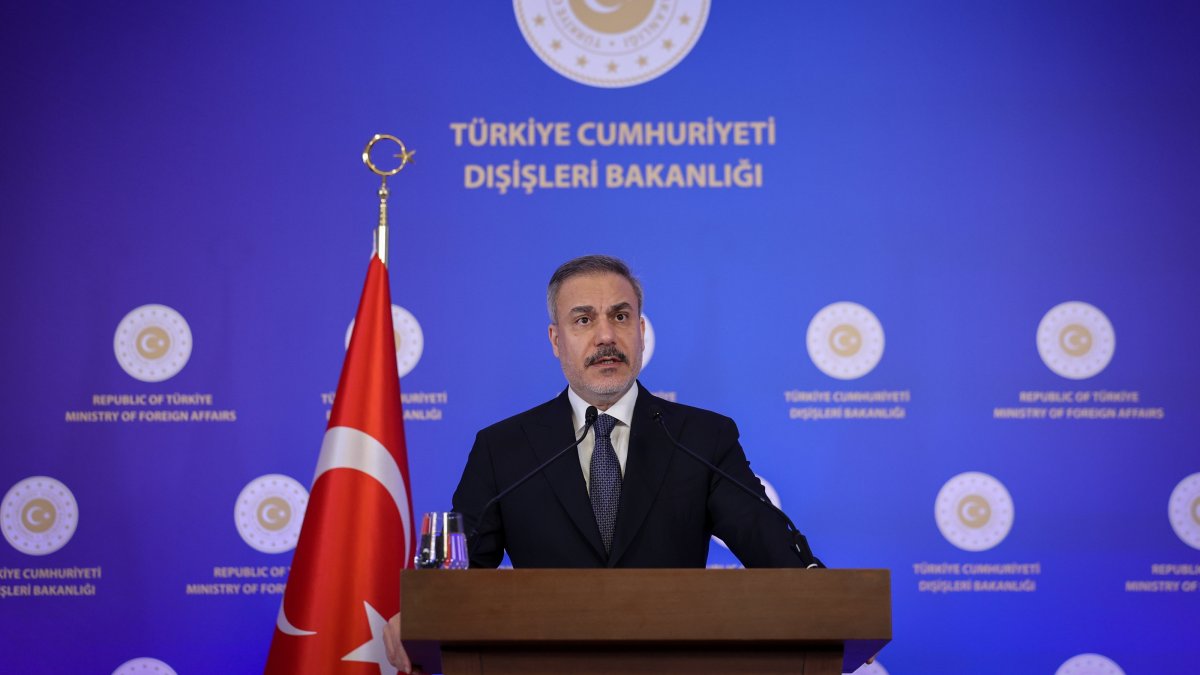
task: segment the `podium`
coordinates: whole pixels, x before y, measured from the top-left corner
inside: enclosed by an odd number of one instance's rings
[[[665,673],[770,675],[777,674],[830,675],[854,671],[891,640],[890,574],[888,570],[766,569],[534,569],[530,570],[407,570],[402,573],[402,632],[409,657],[426,672],[453,675],[597,675],[617,672],[652,675]]]

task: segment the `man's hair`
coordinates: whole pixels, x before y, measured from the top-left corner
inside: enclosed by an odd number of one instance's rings
[[[616,274],[625,278],[633,287],[636,297],[639,317],[643,306],[643,291],[639,280],[635,277],[626,263],[618,258],[604,255],[586,255],[568,261],[559,266],[550,279],[547,291],[547,307],[551,323],[557,323],[556,312],[557,297],[562,284],[568,279],[576,276],[609,273]]]

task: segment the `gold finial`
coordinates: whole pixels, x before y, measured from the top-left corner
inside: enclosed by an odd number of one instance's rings
[[[402,141],[392,134],[376,134],[371,138],[363,152],[362,157],[364,163],[372,172],[381,177],[381,185],[378,192],[380,201],[379,220],[375,235],[375,245],[376,253],[384,264],[388,264],[388,244],[387,201],[389,194],[387,183],[387,178],[396,175],[409,164],[414,162],[415,151],[408,150]],[[371,160],[371,153],[376,143],[382,140],[388,140],[396,143],[400,151],[392,157],[400,160],[399,165],[390,170],[382,170]]]

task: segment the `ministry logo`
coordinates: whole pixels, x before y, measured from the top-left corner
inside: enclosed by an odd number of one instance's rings
[[[1007,536],[1013,524],[1014,510],[1012,499],[1004,485],[992,476],[977,472],[966,472],[953,477],[940,490],[935,501],[935,517],[937,525],[943,536],[953,545],[963,550],[976,552],[990,549],[997,545]]]
[[[1125,675],[1123,669],[1116,663],[1103,655],[1092,653],[1084,653],[1070,658],[1059,667],[1054,675]]]
[[[1039,354],[1047,367],[1060,376],[1071,379],[1086,379],[1099,373],[1109,364],[1115,349],[1115,336],[1111,322],[1098,308],[1083,302],[1064,302],[1051,309],[1043,318],[1037,330],[1037,342]]]
[[[1200,549],[1200,473],[1194,473],[1182,480],[1174,489],[1169,499],[1169,516],[1172,527],[1177,535],[1183,542],[1196,549]]]
[[[398,375],[401,379],[414,369],[423,354],[424,339],[422,328],[413,314],[404,308],[394,304],[392,304],[392,320]],[[355,323],[353,319],[347,329],[345,336],[345,348],[349,347]]]
[[[125,372],[136,379],[147,382],[159,382],[171,378],[183,369],[189,359],[192,349],[192,334],[187,322],[180,313],[167,306],[155,304],[148,304],[136,308],[128,313],[119,324],[114,337],[114,351],[119,364]]]
[[[157,659],[146,657],[139,657],[121,664],[111,675],[177,675],[176,671],[163,661]]]
[[[280,553],[292,550],[296,546],[309,496],[308,492],[299,482],[285,475],[269,474],[260,477],[248,483],[238,496],[235,506],[235,521],[238,531],[245,543],[257,550],[267,553]]]
[[[676,66],[693,48],[704,28],[708,16],[709,0],[514,0],[514,10],[522,35],[539,58],[558,73],[576,82],[597,87],[614,88],[634,86],[654,79]]]
[[[655,332],[649,318],[644,315],[642,317],[645,322],[645,326],[643,358],[642,365],[643,369],[648,365],[654,353],[656,342]]]
[[[807,349],[812,362],[825,374],[838,379],[846,380],[859,378],[868,373],[880,362],[884,347],[884,335],[882,325],[873,313],[864,306],[850,302],[837,302],[822,308],[809,323],[807,334]]]
[[[29,555],[46,555],[61,549],[74,535],[78,521],[78,506],[73,494],[64,484],[57,480],[46,476],[34,476],[20,481],[7,492],[0,504],[0,526],[6,539],[17,550]]]

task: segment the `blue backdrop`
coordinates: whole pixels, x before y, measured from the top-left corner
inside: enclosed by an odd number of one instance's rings
[[[304,501],[284,477],[308,488],[370,249],[378,183],[358,159],[372,133],[395,133],[418,154],[392,185],[392,297],[399,307],[414,510],[446,509],[476,429],[554,396],[565,384],[546,339],[545,284],[557,263],[598,251],[625,257],[642,277],[655,348],[641,379],[651,390],[735,417],[753,466],[830,566],[891,568],[896,636],[876,671],[893,673],[1052,673],[1072,659],[1098,673],[1192,672],[1200,666],[1200,455],[1197,451],[1197,218],[1200,213],[1200,6],[1181,2],[641,2],[619,45],[581,2],[504,3],[29,3],[7,9],[0,45],[4,97],[0,173],[3,404],[10,426],[1,457],[0,671],[134,673],[156,659],[180,673],[257,672],[264,663]],[[244,518],[247,499],[279,489],[275,515]],[[711,564],[737,563],[714,543]],[[623,129],[625,143],[590,143]]]

